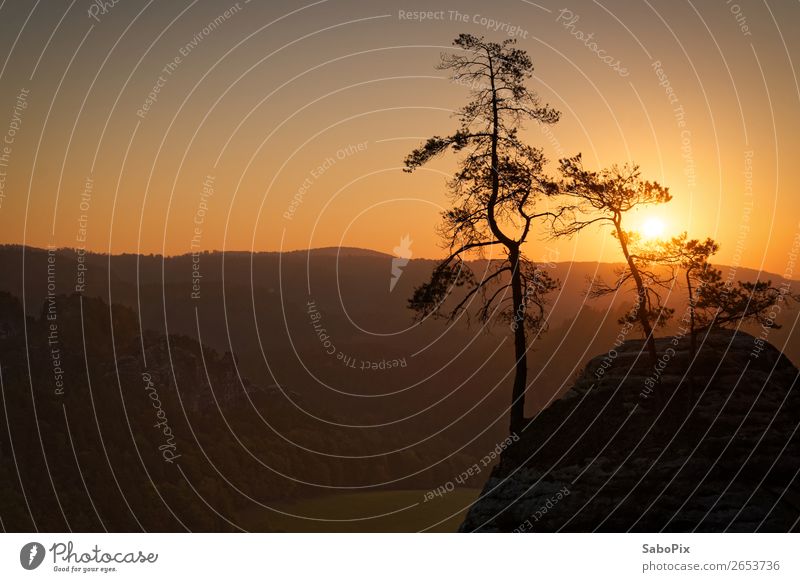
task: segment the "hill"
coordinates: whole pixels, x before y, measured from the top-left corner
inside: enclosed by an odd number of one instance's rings
[[[391,490],[416,490],[420,502],[423,492],[478,456],[484,447],[445,430],[435,439],[419,440],[424,431],[348,426],[347,418],[329,410],[325,424],[303,413],[304,398],[280,386],[252,382],[238,373],[232,353],[220,353],[188,337],[147,331],[140,336],[137,314],[124,306],[109,305],[97,298],[58,295],[43,305],[38,316],[26,316],[18,299],[0,291],[0,415],[4,437],[0,442],[0,515],[4,531],[171,531],[304,530],[315,524],[286,512],[286,507],[305,507],[299,501],[342,492],[372,493],[371,499],[394,503],[408,498],[377,494]],[[420,511],[400,522],[411,528],[429,517]]]

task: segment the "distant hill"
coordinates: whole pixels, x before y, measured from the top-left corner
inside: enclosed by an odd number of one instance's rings
[[[82,259],[86,284],[84,295],[127,306],[140,314],[142,329],[193,337],[220,351],[236,353],[242,373],[258,382],[285,385],[309,397],[321,412],[343,408],[355,423],[387,422],[405,411],[417,411],[421,402],[432,404],[447,395],[450,404],[464,397],[461,409],[468,408],[510,370],[511,350],[501,345],[508,338],[502,326],[468,328],[464,321],[451,325],[431,320],[415,326],[406,303],[415,287],[425,281],[436,263],[429,259],[412,259],[403,269],[395,287],[390,291],[392,257],[371,250],[327,248],[283,253],[204,253],[195,259],[190,254],[176,257],[88,254]],[[549,330],[535,345],[530,358],[535,381],[529,404],[534,412],[567,386],[590,357],[605,346],[619,332],[618,318],[633,302],[630,294],[590,301],[585,295],[589,280],[596,277],[611,281],[617,264],[576,262],[552,264],[551,274],[562,282],[561,291],[551,297]],[[34,315],[47,297],[48,252],[44,250],[17,246],[0,247],[0,267],[6,275],[0,280],[0,289],[22,298],[22,258],[25,254],[25,296],[27,312]],[[328,355],[315,334],[307,310],[309,301],[314,301],[336,350],[359,361],[377,362],[405,357],[407,366],[388,375],[375,371],[352,370]],[[73,293],[80,264],[74,250],[55,252],[55,292]],[[795,362],[800,362],[800,334],[790,334],[791,325],[771,331],[770,340]],[[419,389],[396,394],[390,407],[372,407],[368,400],[343,397],[325,385],[362,395],[397,391],[419,382]],[[682,313],[686,299],[685,291],[678,286],[667,301]],[[499,410],[505,406],[507,382],[501,382],[491,395]],[[758,272],[741,267],[735,271],[736,279],[755,280]],[[465,383],[455,394],[441,387],[443,374],[454,387]],[[783,322],[792,322],[798,313],[783,312]],[[199,286],[199,299],[192,299],[194,278]],[[762,274],[760,278],[782,281],[777,275]],[[675,329],[669,326],[658,332],[667,335]],[[475,374],[475,362],[485,363]]]
[[[392,255],[374,250],[351,247],[320,247],[322,248],[306,249],[290,251],[285,254],[297,254],[313,256],[357,257],[378,257],[386,259],[391,259]]]

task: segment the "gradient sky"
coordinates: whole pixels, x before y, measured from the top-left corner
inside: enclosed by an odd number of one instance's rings
[[[403,157],[425,137],[454,129],[451,111],[465,102],[468,90],[447,80],[435,67],[440,54],[461,31],[501,40],[515,29],[520,47],[530,52],[537,69],[531,86],[562,113],[562,121],[544,132],[537,126],[526,127],[526,140],[543,147],[551,160],[581,152],[590,168],[633,159],[646,175],[671,187],[673,202],[629,217],[633,227],[654,216],[664,221],[669,234],[685,230],[697,237],[713,236],[723,245],[716,262],[786,273],[793,241],[800,231],[800,142],[800,93],[793,63],[800,62],[800,3],[775,1],[625,1],[369,2],[331,0],[315,2],[121,1],[93,20],[88,13],[94,3],[8,0],[0,9],[0,42],[5,61],[0,72],[0,132],[11,139],[3,170],[0,242],[84,247],[97,251],[183,254],[195,248],[256,251],[346,245],[388,252],[408,233],[414,257],[441,256],[434,228],[447,201],[445,182],[455,163],[449,156],[412,175],[400,172]],[[528,246],[531,257],[563,260],[619,260],[614,241],[604,230],[591,230],[570,241],[546,242],[544,230]],[[628,75],[620,75],[577,37],[592,34],[598,50],[618,60]],[[416,10],[442,11],[439,19],[420,22],[400,16]],[[657,61],[674,93],[672,104],[655,66]],[[148,111],[137,114],[157,85],[160,90]],[[685,125],[680,128],[674,108],[682,107]],[[485,17],[501,24],[497,31],[487,29]]]

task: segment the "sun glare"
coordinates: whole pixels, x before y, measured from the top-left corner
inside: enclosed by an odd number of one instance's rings
[[[649,240],[661,238],[665,230],[665,224],[660,218],[651,217],[644,221],[640,230],[643,237]]]

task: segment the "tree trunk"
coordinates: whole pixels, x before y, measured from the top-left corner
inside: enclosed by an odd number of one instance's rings
[[[525,420],[524,412],[525,408],[525,394],[527,383],[527,345],[524,321],[525,317],[525,307],[522,284],[519,248],[511,248],[509,252],[509,260],[511,264],[512,272],[511,278],[513,315],[512,326],[514,337],[515,372],[510,413],[510,430],[512,434],[521,432],[524,428]]]
[[[514,336],[515,358],[515,372],[510,413],[510,433],[517,433],[524,428],[525,393],[527,381],[526,339],[524,323],[524,301],[522,285],[519,242],[512,239],[504,234],[497,223],[495,215],[495,206],[498,200],[500,184],[498,147],[500,125],[497,92],[495,84],[495,71],[491,55],[487,55],[492,96],[492,126],[490,162],[491,166],[491,191],[487,206],[487,218],[491,232],[508,250],[508,256],[512,272],[511,280],[512,292],[512,325]]]
[[[653,330],[648,318],[647,309],[647,299],[646,290],[635,262],[629,252],[626,239],[619,220],[616,218],[614,222],[622,250],[637,288],[638,303],[636,313],[644,334],[646,346],[650,355],[653,366],[657,365],[658,357]]]

